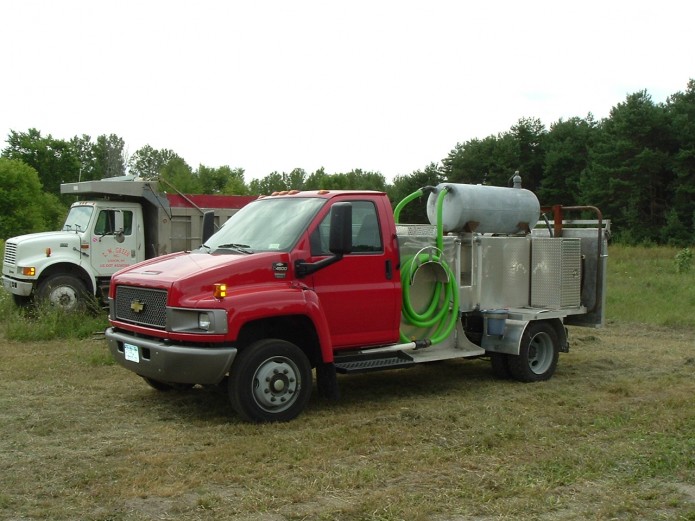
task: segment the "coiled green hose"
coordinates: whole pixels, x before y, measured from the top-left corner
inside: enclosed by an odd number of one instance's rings
[[[455,326],[459,315],[459,295],[456,278],[443,257],[443,227],[442,222],[443,202],[448,190],[444,189],[437,196],[437,227],[436,248],[433,253],[430,247],[430,253],[421,253],[403,260],[401,264],[402,304],[402,313],[405,320],[408,324],[421,329],[436,327],[430,340],[432,344],[439,343],[448,337]],[[447,276],[448,282],[436,281],[429,302],[425,310],[420,312],[414,309],[410,296],[412,282],[418,268],[425,262],[435,262],[441,265]],[[424,192],[420,189],[402,200],[396,207],[394,211],[394,217],[397,224],[402,208],[411,201],[422,196]],[[401,330],[400,337],[402,342],[408,342],[414,339],[408,338]]]

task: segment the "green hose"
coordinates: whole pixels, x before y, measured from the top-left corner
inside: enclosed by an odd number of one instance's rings
[[[443,257],[443,227],[442,223],[443,201],[448,191],[444,188],[437,197],[437,224],[436,253],[420,253],[403,261],[401,265],[402,300],[402,313],[405,320],[408,324],[421,329],[436,327],[430,340],[433,345],[448,338],[455,325],[459,314],[459,296],[456,278]],[[412,282],[418,268],[425,262],[437,262],[442,266],[446,273],[449,282],[436,282],[426,309],[420,312],[414,309],[410,296]],[[397,205],[393,216],[398,224],[401,209],[408,203],[422,195],[424,190],[420,189],[407,197]],[[400,331],[401,342],[409,342],[413,340]]]
[[[396,224],[400,224],[400,214],[403,207],[413,200],[420,197],[424,194],[423,189],[420,189],[415,192],[409,195],[400,202],[399,202],[394,210],[394,217]]]

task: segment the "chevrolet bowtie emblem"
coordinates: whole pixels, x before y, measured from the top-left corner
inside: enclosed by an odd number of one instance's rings
[[[134,313],[139,313],[143,311],[146,303],[138,299],[134,299],[136,300],[131,301],[130,308]]]

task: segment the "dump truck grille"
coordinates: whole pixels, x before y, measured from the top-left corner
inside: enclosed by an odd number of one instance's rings
[[[4,263],[10,265],[16,265],[16,256],[17,244],[10,242],[6,242],[5,244],[4,259]]]
[[[167,292],[163,290],[157,290],[134,287],[122,286],[117,286],[115,300],[115,311],[116,319],[126,321],[131,323],[164,329],[166,325],[166,312]]]

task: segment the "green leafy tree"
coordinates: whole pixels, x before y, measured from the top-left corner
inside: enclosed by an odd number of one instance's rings
[[[98,179],[114,177],[125,175],[127,160],[125,152],[125,143],[123,139],[114,134],[98,136],[96,142],[93,146],[95,166],[95,175],[94,179]]]
[[[354,169],[345,174],[345,189],[370,190],[385,192],[387,187],[386,179],[381,173],[372,171],[364,171],[360,169]],[[343,174],[336,174],[339,176]]]
[[[196,194],[203,193],[200,179],[193,172],[190,166],[181,158],[177,156],[170,159],[161,167],[158,179],[160,180],[161,188],[165,191],[174,190],[186,194]]]
[[[688,83],[686,92],[679,92],[669,97],[666,104],[666,110],[671,135],[673,139],[673,148],[671,154],[671,164],[674,178],[671,192],[672,196],[671,205],[680,223],[690,228],[690,242],[695,244],[695,80],[691,79]],[[669,235],[665,236],[669,241]]]
[[[288,190],[283,175],[275,171],[260,179],[253,179],[249,184],[249,190],[251,194],[266,195],[276,192]]]
[[[676,208],[671,208],[666,215],[666,221],[661,230],[661,236],[666,244],[673,246],[685,247],[691,244],[693,237],[692,230],[681,221]]]
[[[129,158],[128,163],[129,172],[133,174],[148,180],[156,180],[165,166],[171,161],[175,159],[183,161],[183,159],[170,149],[163,149],[159,150],[155,149],[148,144],[139,149]]]
[[[59,217],[64,217],[64,208],[59,205],[57,197],[53,194],[48,194],[43,191],[38,174],[35,169],[21,161],[4,158],[0,158],[0,236],[4,239],[14,236],[54,228]]]
[[[490,171],[495,169],[494,165],[497,142],[497,136],[489,136],[481,140],[475,138],[464,143],[458,143],[448,156],[442,160],[442,171],[447,180],[457,183],[480,184],[485,182]]]
[[[508,186],[515,171],[520,171],[525,180],[525,169],[528,165],[522,164],[520,150],[525,147],[529,150],[534,150],[530,143],[522,144],[522,138],[527,141],[532,138],[526,130],[526,126],[519,126],[515,132],[507,132],[494,136],[489,136],[481,140],[473,139],[463,144],[459,143],[442,162],[442,172],[448,181],[457,183],[480,184],[487,184],[497,186]]]
[[[208,194],[224,193],[225,194],[245,195],[249,192],[244,180],[244,171],[241,167],[233,169],[228,166],[213,168],[200,165],[198,169],[197,173],[203,193]]]
[[[593,145],[598,126],[591,114],[585,119],[575,117],[565,121],[561,119],[552,125],[544,138],[544,161],[543,174],[538,193],[539,199],[545,204],[557,204],[570,205],[589,204],[581,200],[580,181],[582,174],[589,165],[589,154]]]
[[[304,189],[304,186],[307,175],[305,170],[300,168],[294,168],[291,172],[287,173],[283,173],[283,182],[286,190],[300,190]]]
[[[84,181],[98,179],[100,178],[97,170],[95,148],[89,135],[82,135],[81,137],[77,136],[71,139],[69,143],[75,152],[79,165],[77,181]]]
[[[3,158],[19,160],[32,167],[38,173],[40,182],[45,190],[55,194],[60,194],[60,184],[64,182],[74,182],[79,180],[81,161],[74,145],[69,142],[53,138],[50,134],[44,138],[38,130],[31,128],[26,133],[11,131],[7,139],[8,146],[2,152]]]
[[[393,207],[405,198],[420,189],[429,186],[436,186],[443,181],[443,177],[439,167],[436,163],[432,163],[423,170],[418,170],[408,175],[396,176],[392,185],[386,189]],[[405,223],[427,223],[427,217],[426,209],[428,196],[426,195],[416,200],[412,201],[402,209],[400,216],[400,222]]]
[[[509,179],[515,171],[519,171],[522,175],[524,187],[535,192],[539,188],[543,176],[544,148],[543,144],[546,133],[545,127],[539,118],[522,118],[516,124],[512,126],[509,134],[513,139],[516,150],[517,165],[510,167],[506,173],[507,179],[500,179],[498,184],[502,186],[509,185]]]
[[[326,173],[324,168],[322,167],[317,170],[311,174],[307,176],[304,185],[304,189],[309,190],[316,190],[327,189],[330,185],[330,175]]]
[[[604,121],[590,154],[590,165],[584,173],[580,183],[583,199],[602,209],[603,213],[615,222],[616,236],[630,242],[658,242],[660,230],[665,223],[666,213],[669,202],[669,189],[674,179],[669,163],[670,134],[664,107],[654,103],[645,90],[628,96],[625,102],[613,108],[608,119]]]
[[[249,195],[249,189],[245,181],[245,172],[243,168],[230,169],[227,182],[222,191],[224,194],[235,195]],[[227,169],[230,167],[221,167]]]

